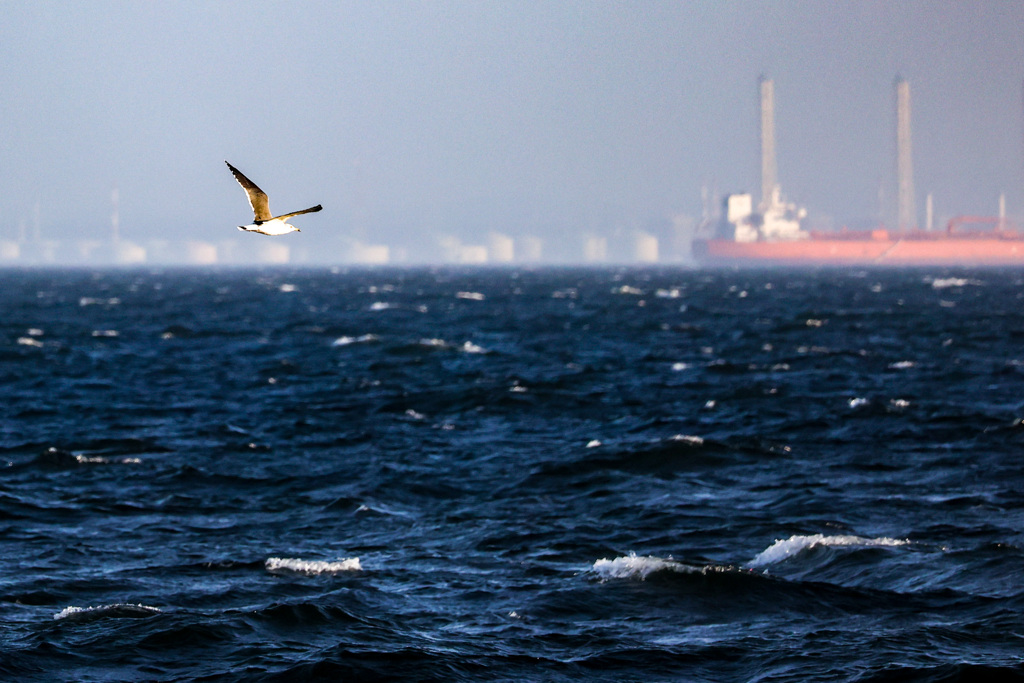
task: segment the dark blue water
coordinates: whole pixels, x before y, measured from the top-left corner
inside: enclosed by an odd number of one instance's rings
[[[0,271],[0,618],[0,678],[25,681],[562,680],[645,681],[931,681],[1024,679],[1024,272],[989,270],[716,272],[554,269],[485,271]]]

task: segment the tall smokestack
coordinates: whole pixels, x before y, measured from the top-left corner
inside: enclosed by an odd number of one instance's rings
[[[895,84],[896,103],[897,191],[897,205],[896,228],[899,232],[916,228],[915,194],[912,163],[910,93],[909,82],[897,77]]]
[[[770,202],[777,183],[777,174],[775,144],[774,107],[774,89],[772,80],[762,76],[760,80],[760,135],[761,157],[761,200],[762,206],[768,206]]]

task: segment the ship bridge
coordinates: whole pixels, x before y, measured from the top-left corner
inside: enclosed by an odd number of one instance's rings
[[[748,193],[727,195],[723,213],[725,236],[739,242],[775,241],[790,241],[806,239],[811,235],[801,227],[801,222],[806,216],[806,210],[792,203],[785,202],[781,196],[780,189],[776,184],[767,201],[754,209],[752,196]]]

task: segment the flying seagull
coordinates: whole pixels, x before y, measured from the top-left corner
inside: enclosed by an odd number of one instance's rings
[[[275,217],[271,214],[267,195],[254,183],[229,163],[225,161],[235,178],[246,192],[254,214],[254,221],[252,225],[238,226],[238,230],[260,233],[266,235],[282,235],[299,229],[286,222],[288,218],[303,214],[322,211],[321,205]]]

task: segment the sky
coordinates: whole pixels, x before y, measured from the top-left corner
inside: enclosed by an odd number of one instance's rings
[[[1012,217],[1024,217],[1024,2],[1002,1],[945,2],[934,0],[632,2],[578,1],[203,1],[74,3],[6,0],[0,38],[0,238],[14,238],[26,222],[47,238],[103,237],[110,233],[112,189],[117,188],[123,238],[223,239],[252,217],[244,195],[223,164],[228,160],[266,190],[277,214],[321,203],[325,211],[296,220],[312,246],[349,238],[422,247],[444,235],[480,243],[491,230],[513,235],[571,236],[648,229],[679,215],[701,216],[701,187],[720,193],[758,191],[758,78],[774,80],[779,180],[784,196],[806,207],[816,225],[859,226],[877,223],[894,190],[894,79],[905,78],[911,86],[915,183],[921,221],[925,195],[932,193],[937,221],[959,214],[995,214],[1000,192]]]

